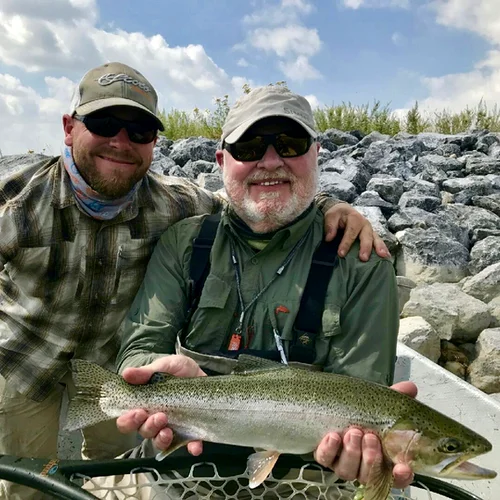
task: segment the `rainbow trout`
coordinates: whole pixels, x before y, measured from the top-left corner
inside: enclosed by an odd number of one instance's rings
[[[496,473],[466,461],[491,450],[491,443],[471,430],[412,398],[381,385],[346,376],[295,368],[259,358],[242,355],[232,374],[219,376],[183,378],[160,374],[157,382],[144,385],[129,385],[122,377],[89,362],[78,360],[71,361],[77,393],[70,404],[65,429],[71,431],[117,417],[131,409],[142,408],[151,413],[165,412],[175,436],[165,455],[193,440],[198,440],[252,447],[263,450],[251,455],[248,460],[250,487],[256,487],[266,479],[281,453],[304,454],[314,451],[325,434],[330,431],[342,432],[353,425],[374,431],[381,439],[384,459],[372,467],[365,491],[365,500],[386,500],[392,485],[392,466],[398,463],[408,464],[416,473],[455,479],[495,478]]]

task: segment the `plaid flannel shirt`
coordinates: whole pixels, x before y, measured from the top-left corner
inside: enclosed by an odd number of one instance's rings
[[[68,361],[73,357],[86,359],[104,366],[113,366],[119,343],[117,331],[142,282],[150,256],[159,237],[168,227],[183,218],[199,214],[217,212],[221,206],[221,199],[183,179],[147,173],[131,205],[111,221],[97,221],[86,215],[78,208],[62,162],[58,157],[28,167],[0,182],[0,373],[17,390],[33,400],[40,401],[46,397],[68,370]]]

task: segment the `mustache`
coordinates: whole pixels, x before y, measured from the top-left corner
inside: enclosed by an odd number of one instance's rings
[[[127,162],[131,162],[137,164],[141,163],[141,159],[135,153],[131,151],[126,153],[122,153],[115,150],[103,149],[96,152],[96,156],[104,156],[112,159],[118,161]]]
[[[246,179],[246,184],[248,185],[256,182],[277,181],[289,181],[293,182],[295,180],[295,176],[293,174],[286,172],[282,170],[278,170],[272,173],[268,172],[257,173]]]

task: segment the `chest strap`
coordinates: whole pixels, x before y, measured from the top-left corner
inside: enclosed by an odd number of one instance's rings
[[[337,250],[343,235],[343,231],[339,231],[333,241],[329,242],[322,241],[313,254],[311,265],[298,312],[293,327],[294,337],[290,347],[289,360],[301,363],[313,364],[316,354],[315,346],[317,336],[322,330],[322,320],[327,290],[334,269],[338,261]],[[207,216],[203,221],[198,236],[193,240],[192,253],[190,264],[190,278],[191,282],[189,308],[185,325],[186,330],[199,301],[205,282],[210,270],[210,255],[221,217],[220,213]]]

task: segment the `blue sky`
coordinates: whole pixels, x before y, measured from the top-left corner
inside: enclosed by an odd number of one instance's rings
[[[481,98],[493,107],[500,97],[500,11],[495,0],[257,0],[250,1],[222,0],[153,0],[140,2],[128,0],[0,0],[0,149],[4,155],[31,149],[58,155],[62,137],[60,117],[67,109],[73,88],[85,71],[106,61],[120,60],[142,71],[159,90],[161,108],[191,109],[212,107],[214,98],[229,94],[231,102],[239,96],[244,82],[254,86],[285,80],[292,89],[307,96],[313,105],[329,105],[346,101],[363,104],[378,100],[394,109],[406,109],[417,99],[424,109],[462,109],[466,106],[475,106]]]

